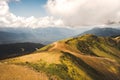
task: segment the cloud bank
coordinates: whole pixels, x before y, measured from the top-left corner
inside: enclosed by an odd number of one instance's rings
[[[102,25],[109,21],[119,21],[120,19],[120,0],[48,0],[46,7],[49,13],[50,13],[54,16],[59,16],[64,20],[65,24],[65,25],[74,26],[78,26],[95,25]]]
[[[10,12],[9,8],[8,3],[10,0],[0,0],[0,27],[16,27],[14,28],[19,27],[27,27],[31,28],[46,27],[60,26],[64,26],[64,24],[62,20],[61,19],[57,19],[51,16],[42,17],[38,18],[36,18],[33,16],[27,18],[25,17],[17,16]],[[11,0],[14,1],[21,1],[19,0]]]
[[[103,25],[110,21],[111,24],[111,21],[118,22],[120,23],[120,0],[48,0],[47,3],[46,5],[45,3],[45,9],[49,12],[51,16],[42,17],[36,18],[33,16],[29,17],[25,17],[17,16],[14,14],[10,12],[9,7],[8,5],[9,1],[21,1],[19,0],[0,0],[0,27],[27,27],[31,28],[46,27],[67,27],[65,26],[73,27],[88,26],[99,25]]]

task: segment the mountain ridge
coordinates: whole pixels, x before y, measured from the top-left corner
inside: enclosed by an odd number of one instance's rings
[[[102,28],[96,27],[98,28],[94,28],[90,30],[84,32],[79,35],[78,36],[86,34],[94,34],[94,35],[107,37],[108,36],[117,36],[115,35],[119,36],[120,34],[120,29],[114,28],[109,28],[111,27],[106,28]]]
[[[119,78],[120,72],[120,40],[119,36],[115,38],[107,37],[101,37],[89,34],[81,36],[74,38],[74,37],[69,39],[61,40],[52,44],[50,44],[36,51],[32,54],[27,55],[10,59],[7,59],[2,61],[1,60],[2,64],[6,63],[18,65],[25,66],[34,70],[38,72],[42,72],[46,74],[48,78],[48,80],[50,79],[55,80],[120,80],[120,76]]]

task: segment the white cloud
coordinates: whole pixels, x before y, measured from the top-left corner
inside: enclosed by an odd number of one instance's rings
[[[0,1],[0,16],[5,15],[9,13],[9,8],[7,3],[5,2],[7,1],[2,1],[4,0]]]
[[[114,21],[120,20],[120,0],[48,0],[47,4],[46,5],[47,10],[53,15],[56,16],[60,16],[64,21],[66,25],[76,26],[87,25],[98,25],[106,23],[109,20],[114,20],[112,21],[116,20]]]
[[[0,27],[28,27],[32,28],[45,27],[61,26],[64,26],[64,24],[62,20],[60,19],[56,19],[52,17],[48,16],[44,17],[36,18],[34,16],[28,17],[29,18],[17,16],[10,12],[9,9],[8,2],[11,1],[21,1],[19,0],[0,0]]]
[[[8,4],[9,1],[21,1],[19,0],[0,0],[0,27],[28,27],[32,28],[45,27],[53,27],[51,26],[58,27],[63,27],[70,26],[75,27],[89,25],[103,25],[108,21],[120,21],[120,0],[48,0],[47,4],[45,5],[47,10],[48,10],[51,15],[52,13],[52,16],[48,16],[44,17],[36,18],[33,16],[29,17],[25,17],[17,16],[14,14],[10,12]]]

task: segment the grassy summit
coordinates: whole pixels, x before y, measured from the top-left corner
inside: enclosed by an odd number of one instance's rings
[[[107,37],[99,37],[94,35],[88,34],[86,35],[85,35],[77,37],[59,41],[44,47],[38,50],[32,54],[27,55],[4,60],[1,61],[1,65],[7,66],[8,65],[14,65],[19,67],[20,66],[31,70],[35,73],[38,73],[44,76],[40,79],[37,78],[33,80],[120,80],[120,40],[119,36],[115,38]],[[12,74],[6,73],[5,72],[10,70],[11,69],[2,68],[0,66],[0,70],[4,69],[7,71],[2,71],[0,74],[6,74],[6,76],[0,76],[0,79],[5,80],[8,75],[11,75],[12,78],[16,78],[18,76],[12,76]],[[17,80],[25,79],[25,77],[20,77],[22,78],[18,78]],[[16,71],[12,71],[17,73],[17,70],[20,71],[18,70],[20,69],[16,69]],[[28,70],[28,75],[30,74]],[[39,75],[35,76],[38,77],[39,77]],[[10,79],[13,80],[15,79]]]

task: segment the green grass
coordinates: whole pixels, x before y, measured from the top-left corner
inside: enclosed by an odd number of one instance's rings
[[[59,80],[72,80],[68,74],[67,73],[68,69],[67,68],[64,64],[47,64],[47,63],[43,61],[39,61],[36,63],[32,63],[28,62],[24,63],[19,63],[16,65],[22,65],[27,66],[32,68],[38,72],[45,72],[49,78],[50,80],[54,80],[52,79],[54,75],[56,79]]]
[[[99,76],[103,77],[104,79],[104,75],[101,73],[97,71],[93,68],[87,64],[82,60],[81,59],[76,57],[73,55],[72,55],[69,53],[64,52],[64,56],[62,58],[63,65],[64,63],[68,68],[68,73],[73,79],[74,80],[102,80],[98,78],[101,78]]]
[[[50,44],[46,46],[37,50],[36,52],[40,52],[49,50],[52,46],[53,47],[54,46]]]
[[[72,38],[68,40],[66,44],[67,44],[75,50],[79,50],[81,52],[85,55],[90,55],[100,57],[105,57],[110,58],[115,60],[119,60],[120,56],[119,57],[120,53],[120,51],[119,47],[120,49],[119,44],[120,46],[119,42],[118,44],[116,40],[110,37],[98,37],[94,35],[89,34],[75,38]]]

